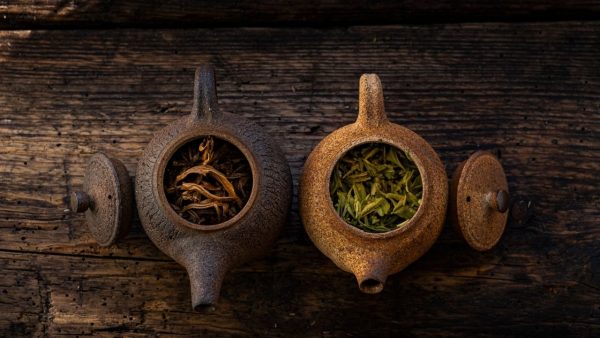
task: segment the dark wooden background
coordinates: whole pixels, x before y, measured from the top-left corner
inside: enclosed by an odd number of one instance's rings
[[[0,336],[148,336],[176,335],[285,337],[290,336],[358,337],[381,336],[600,336],[600,3],[591,1],[412,1],[340,2],[227,1],[216,3],[184,1],[20,1],[0,1]],[[292,169],[296,192],[299,172],[309,151],[326,135],[356,118],[358,78],[362,72],[376,72],[382,79],[389,118],[421,134],[440,153],[448,174],[471,153],[482,148],[500,156],[516,199],[533,205],[529,216],[512,218],[499,245],[489,253],[477,253],[466,246],[448,226],[432,250],[405,271],[390,277],[382,294],[361,295],[352,276],[339,270],[312,245],[301,227],[295,200],[286,230],[268,257],[235,270],[227,276],[216,312],[195,314],[190,306],[189,285],[185,271],[152,245],[137,221],[128,239],[108,248],[99,248],[87,233],[83,215],[68,213],[68,194],[81,186],[84,164],[93,152],[104,151],[122,160],[133,175],[142,151],[155,132],[191,110],[193,68],[206,61],[216,64],[220,107],[258,122],[282,146]]]

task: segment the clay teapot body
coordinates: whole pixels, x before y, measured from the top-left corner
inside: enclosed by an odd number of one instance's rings
[[[438,156],[429,144],[417,134],[399,125],[391,123],[387,118],[384,109],[382,88],[379,78],[372,74],[365,74],[360,78],[359,95],[359,112],[356,122],[336,130],[321,141],[315,148],[306,161],[301,178],[299,200],[301,217],[308,235],[318,248],[340,268],[355,275],[361,290],[367,293],[376,293],[381,291],[387,276],[400,271],[427,252],[439,235],[443,226],[448,198],[448,186],[444,168]],[[421,175],[423,190],[422,202],[415,215],[403,226],[385,233],[369,233],[348,224],[337,213],[330,197],[330,179],[334,166],[347,150],[366,143],[385,143],[409,153]]]
[[[212,67],[204,66],[196,71],[194,105],[191,114],[178,120],[161,131],[152,139],[139,163],[136,176],[136,199],[141,222],[146,232],[156,246],[187,269],[190,279],[192,303],[195,308],[214,303],[218,297],[222,281],[226,272],[234,267],[265,254],[276,239],[283,227],[291,200],[291,177],[289,168],[281,150],[266,136],[258,126],[242,117],[219,111]],[[252,174],[252,187],[250,197],[240,212],[229,221],[209,226],[195,224],[184,219],[171,208],[164,192],[164,175],[167,163],[175,151],[188,142],[208,134],[226,141],[239,149],[249,162]]]

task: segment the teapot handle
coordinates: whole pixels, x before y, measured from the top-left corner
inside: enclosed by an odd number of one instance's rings
[[[359,86],[359,111],[356,123],[366,128],[377,128],[388,122],[388,120],[385,112],[384,103],[383,91],[380,79],[376,74],[363,74],[360,79]]]
[[[195,73],[193,106],[191,114],[194,119],[210,121],[219,117],[220,115],[217,98],[214,70],[214,66],[211,64],[203,64],[197,68]]]

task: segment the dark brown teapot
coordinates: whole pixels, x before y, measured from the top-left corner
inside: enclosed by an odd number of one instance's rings
[[[177,120],[157,133],[147,147],[138,165],[135,182],[135,196],[140,221],[147,234],[156,246],[186,268],[190,279],[193,308],[198,309],[214,304],[218,298],[224,275],[232,268],[266,254],[283,228],[291,202],[292,188],[290,171],[282,151],[260,127],[243,117],[220,111],[217,101],[213,66],[204,65],[197,69],[195,78],[194,103],[191,114]],[[208,136],[227,142],[241,152],[249,164],[252,180],[249,196],[237,214],[228,220],[215,224],[198,224],[182,217],[170,204],[165,192],[165,173],[170,160],[179,149],[193,141]],[[105,198],[95,203],[91,202],[87,213],[91,215],[100,213],[109,214],[114,211]],[[86,209],[77,205],[85,203],[81,193],[73,199],[75,209],[79,211]],[[89,224],[93,230],[103,224]],[[111,221],[110,226],[118,227],[118,221]],[[86,177],[95,174],[87,171]],[[94,188],[86,187],[90,191]]]

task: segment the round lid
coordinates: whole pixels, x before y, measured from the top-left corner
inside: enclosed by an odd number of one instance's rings
[[[71,210],[78,212],[85,212],[88,228],[95,240],[102,246],[107,246],[113,244],[115,240],[126,235],[130,227],[132,218],[133,195],[130,178],[125,167],[120,161],[113,159],[102,153],[97,153],[89,160],[85,173],[83,191],[74,192],[71,197]]]
[[[450,212],[452,221],[458,232],[473,249],[480,251],[486,251],[495,246],[503,234],[508,216],[509,197],[507,180],[501,164],[495,156],[488,152],[478,151],[471,156],[456,169],[451,182],[450,203]]]

